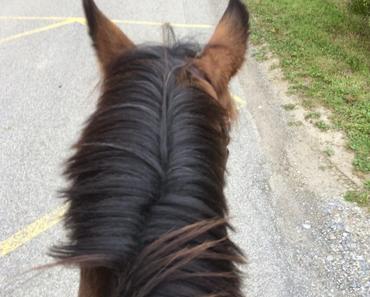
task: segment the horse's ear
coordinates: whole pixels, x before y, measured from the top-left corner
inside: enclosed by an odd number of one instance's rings
[[[135,47],[134,43],[111,21],[99,10],[93,0],[83,0],[83,5],[89,29],[89,33],[96,51],[100,63],[104,72],[105,72],[112,61],[125,51]]]
[[[230,80],[237,72],[243,64],[246,50],[249,33],[249,16],[246,6],[239,0],[230,0],[227,8],[222,18],[217,26],[213,35],[201,54],[199,58],[195,62],[197,67],[202,70],[207,77],[208,81],[210,81],[218,94],[221,95],[227,87]]]

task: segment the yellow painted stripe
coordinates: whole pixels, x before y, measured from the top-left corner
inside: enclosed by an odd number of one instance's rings
[[[161,26],[165,23],[159,22],[143,21],[123,20],[113,20],[113,22],[120,24],[121,23],[123,24],[136,25],[155,26],[157,26],[155,27]],[[170,23],[170,25],[174,27],[189,28],[210,28],[213,26],[206,24],[192,24],[174,23]]]
[[[48,16],[44,17],[36,16],[0,16],[0,20],[27,20],[31,21],[42,20],[64,20],[69,19],[71,18],[64,17]]]
[[[188,28],[206,29],[213,28],[213,26],[208,24],[188,24],[174,23],[170,23],[173,27]]]
[[[68,24],[74,23],[76,21],[67,19],[61,22],[56,23],[46,26],[42,27],[32,30],[21,33],[14,35],[10,36],[0,39],[0,44],[1,44],[18,39],[24,37],[38,33],[51,30],[59,27],[64,26]]]
[[[54,226],[56,224],[60,222],[67,208],[67,205],[63,205],[50,213],[40,218],[24,228],[20,230],[16,233],[4,241],[0,242],[0,256],[5,256],[39,235],[40,234]]]
[[[85,18],[77,17],[64,17],[50,16],[46,17],[28,16],[0,16],[0,20],[27,20],[31,21],[40,20],[47,20],[54,21],[59,20],[66,21],[75,22],[83,24],[87,24]],[[164,24],[161,22],[143,21],[127,20],[113,20],[113,22],[118,23],[132,25],[137,25],[154,26],[158,27]],[[189,28],[195,28],[204,29],[211,28],[213,25],[205,24],[193,24],[175,23],[171,23],[172,27]]]
[[[240,97],[236,95],[232,95],[232,97],[237,104],[239,108],[246,106],[246,101]]]

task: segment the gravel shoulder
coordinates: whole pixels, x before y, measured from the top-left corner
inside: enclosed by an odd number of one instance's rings
[[[247,232],[255,232],[259,235],[254,242],[246,241],[245,245],[250,264],[247,270],[248,277],[247,286],[251,296],[327,296],[366,297],[370,296],[370,216],[366,211],[343,200],[344,191],[357,187],[357,181],[341,164],[332,162],[322,152],[323,139],[321,134],[313,131],[308,123],[295,126],[290,124],[300,113],[290,114],[281,106],[287,103],[294,102],[295,98],[287,96],[287,84],[281,80],[278,72],[269,70],[272,61],[258,62],[251,56],[256,50],[252,46],[248,62],[240,77],[244,87],[244,96],[247,101],[247,117],[251,118],[257,130],[257,138],[264,162],[261,167],[264,177],[265,188],[261,192],[257,200],[247,202],[251,213],[258,209],[258,213],[248,222],[253,225]],[[238,163],[236,161],[231,168],[231,176]],[[267,246],[259,245],[264,241],[271,243]],[[260,261],[268,255],[269,261]],[[243,113],[239,125],[243,125]]]

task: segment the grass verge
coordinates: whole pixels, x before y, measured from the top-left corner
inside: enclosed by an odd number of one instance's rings
[[[303,103],[309,107],[321,104],[333,111],[332,121],[336,128],[341,128],[347,133],[349,140],[349,147],[355,151],[356,155],[354,162],[355,169],[370,174],[370,30],[365,26],[361,18],[347,13],[346,8],[335,3],[338,1],[318,0],[249,0],[248,5],[251,11],[253,24],[253,43],[267,42],[272,51],[278,55],[286,77],[291,83],[291,88],[304,96]]]
[[[301,96],[303,106],[310,108],[320,105],[324,106],[332,111],[332,126],[320,121],[316,126],[324,132],[330,128],[342,129],[348,137],[348,147],[356,153],[353,162],[354,167],[359,173],[370,174],[370,27],[365,19],[350,13],[342,0],[247,0],[247,4],[250,10],[252,18],[252,43],[257,44],[268,44],[268,48],[279,57],[285,77],[290,81],[291,91]],[[259,58],[263,58],[264,54],[262,50]]]
[[[370,181],[369,181],[365,183],[364,188],[362,191],[350,191],[346,193],[345,198],[346,200],[350,202],[354,202],[358,204],[359,206],[366,207],[370,210]]]

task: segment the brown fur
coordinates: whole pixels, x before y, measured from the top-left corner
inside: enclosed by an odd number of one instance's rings
[[[231,118],[235,118],[235,107],[228,91],[228,85],[230,80],[238,71],[244,62],[249,34],[247,23],[248,21],[248,15],[244,15],[245,11],[234,8],[238,5],[237,1],[230,1],[228,8],[216,28],[215,31],[200,57],[194,61],[195,65],[204,72],[208,80],[212,85],[214,90],[209,94],[217,94],[217,98],[228,111]]]
[[[116,59],[126,51],[134,48],[135,46],[133,42],[111,21],[100,11],[93,1],[84,0],[83,3],[89,28],[89,33],[92,39],[100,64],[103,73],[106,73],[107,69],[112,63]]]
[[[126,259],[121,249],[127,234],[121,230],[117,231],[114,220],[101,238],[97,236],[97,230],[103,226],[96,224],[95,217],[98,212],[107,222],[110,217],[108,210],[117,217],[116,208],[108,203],[132,199],[129,195],[122,195],[113,201],[116,189],[121,184],[111,185],[109,180],[103,180],[110,185],[106,193],[100,194],[106,185],[98,186],[102,176],[116,165],[109,162],[109,170],[104,169],[104,159],[99,164],[100,168],[91,171],[100,171],[99,180],[94,180],[95,192],[88,195],[84,192],[90,179],[88,166],[97,161],[90,157],[92,152],[98,155],[103,151],[95,152],[97,144],[88,139],[105,138],[105,133],[114,131],[129,113],[118,114],[118,105],[132,104],[123,100],[128,91],[132,98],[137,98],[141,85],[132,90],[126,86],[126,80],[136,73],[125,72],[124,68],[128,65],[134,67],[125,60],[130,52],[134,57],[137,47],[116,25],[103,15],[92,0],[83,0],[89,30],[104,77],[103,94],[98,106],[98,111],[93,115],[76,148],[78,153],[71,160],[66,174],[72,181],[72,186],[67,193],[67,198],[71,204],[67,217],[67,226],[71,232],[72,244],[60,252],[61,264],[77,264],[80,268],[79,297],[147,297],[159,287],[164,291],[189,284],[189,290],[195,290],[188,296],[196,296],[198,292],[204,290],[211,293],[201,297],[241,297],[239,272],[235,265],[244,262],[241,252],[227,236],[228,225],[224,217],[227,211],[222,189],[224,184],[224,174],[227,155],[228,132],[230,121],[235,115],[235,109],[228,88],[229,81],[237,72],[243,63],[248,35],[248,14],[240,0],[231,0],[226,11],[209,42],[199,56],[190,55],[183,68],[178,67],[179,55],[172,56],[174,68],[181,68],[176,77],[177,81],[171,90],[176,90],[179,84],[191,90],[187,93],[191,99],[203,100],[203,102],[183,101],[187,104],[184,113],[196,120],[201,118],[205,121],[189,131],[188,125],[175,131],[194,133],[193,139],[198,139],[194,145],[195,151],[208,140],[211,145],[207,151],[209,159],[191,154],[187,156],[189,149],[183,153],[188,158],[195,158],[194,164],[200,160],[208,163],[200,162],[194,175],[200,175],[192,187],[196,188],[212,174],[216,177],[206,182],[201,192],[205,196],[213,196],[199,198],[199,209],[205,212],[197,218],[195,223],[188,223],[183,209],[176,209],[178,216],[168,213],[168,217],[176,218],[171,226],[180,225],[185,221],[189,224],[177,229],[171,229],[153,240],[150,233],[145,233],[145,227],[139,234],[146,238],[143,243],[139,243],[137,252]],[[131,156],[133,162],[137,162],[140,152],[136,151],[133,157],[115,143],[107,143],[101,142],[101,149],[107,150],[106,160],[119,152],[123,157]],[[160,164],[160,172],[164,171],[161,182],[166,190],[166,164]],[[112,245],[105,246],[108,237],[113,243],[119,233],[118,252]],[[148,208],[158,206],[166,192],[165,190]],[[152,58],[157,63],[162,60],[148,52],[148,60],[144,59],[146,65]],[[151,82],[157,83],[157,76],[153,75],[152,69],[141,67],[151,73]],[[151,105],[143,99],[141,109],[149,109]],[[198,168],[206,167],[204,163],[208,165],[209,176]],[[91,240],[97,246],[85,245],[84,240]],[[156,115],[163,120],[166,108]],[[185,184],[175,190],[180,192],[189,186]],[[185,169],[180,180],[189,178]],[[103,210],[96,207],[104,208],[104,200],[107,196],[109,201]],[[187,107],[189,102],[196,107],[196,111]],[[146,218],[148,227],[151,218],[149,213]],[[211,182],[216,183],[217,193],[211,192],[215,189]],[[160,75],[171,77],[167,72],[163,71]],[[158,222],[158,229],[162,231],[162,222]],[[167,82],[161,91],[167,92]],[[113,112],[103,116],[111,107]],[[99,203],[91,201],[99,196]],[[205,130],[209,133],[198,138]],[[163,105],[167,98],[160,98]],[[204,202],[211,199],[211,206]],[[210,212],[216,219],[209,219]],[[160,134],[160,140],[168,139]],[[164,150],[170,150],[166,142]],[[144,81],[142,72],[139,82]],[[129,81],[131,86],[138,81]],[[164,128],[170,125],[164,121]],[[128,135],[133,139],[138,135]],[[114,142],[119,136],[109,140]],[[120,176],[112,174],[112,179]],[[165,52],[170,49],[162,47]],[[153,91],[147,87],[146,92]],[[159,159],[167,159],[161,155]],[[165,202],[161,207],[168,206]],[[179,166],[173,166],[177,171]],[[113,228],[116,232],[110,234]],[[171,61],[164,59],[164,63]],[[199,190],[194,196],[199,195]]]
[[[83,265],[80,269],[80,282],[78,296],[81,297],[98,297],[109,296],[112,294],[111,290],[112,284],[111,284],[113,273],[109,269],[102,267],[83,267]]]

